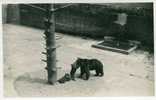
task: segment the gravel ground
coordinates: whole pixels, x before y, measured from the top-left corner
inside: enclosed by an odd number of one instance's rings
[[[78,57],[89,58],[96,58],[103,62],[105,75],[102,77],[95,77],[92,75],[96,72],[91,72],[91,78],[87,81],[76,78],[76,81],[70,81],[63,84],[56,83],[54,86],[47,84],[47,74],[45,69],[44,71],[45,63],[40,60],[46,57],[40,53],[44,51],[45,43],[43,37],[43,30],[36,29],[28,27],[8,24],[4,24],[3,27],[3,36],[4,66],[4,96],[8,97],[9,96],[15,96],[32,97],[37,96],[41,97],[46,96],[154,96],[154,59],[153,55],[150,55],[147,51],[137,50],[128,55],[92,48],[91,45],[99,41],[88,39],[83,39],[79,37],[76,37],[59,33],[56,33],[57,36],[61,37],[61,39],[57,40],[56,43],[61,46],[57,49],[57,55],[58,79],[66,73],[69,73],[71,68],[70,64],[74,62]],[[80,73],[77,71],[77,75]]]

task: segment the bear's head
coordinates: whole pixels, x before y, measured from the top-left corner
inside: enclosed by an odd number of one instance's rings
[[[70,74],[66,73],[65,72],[65,76],[64,76],[66,81],[69,81],[71,78]]]

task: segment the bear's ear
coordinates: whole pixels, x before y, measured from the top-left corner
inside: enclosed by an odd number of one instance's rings
[[[68,76],[70,74],[66,73],[65,72],[65,76]]]
[[[77,57],[77,59],[82,59],[79,57]]]
[[[77,60],[83,60],[83,58],[77,57]]]

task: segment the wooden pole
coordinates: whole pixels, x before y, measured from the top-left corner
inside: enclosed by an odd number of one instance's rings
[[[46,68],[48,75],[48,83],[51,84],[55,84],[55,83],[57,80],[57,75],[56,60],[56,51],[55,36],[55,20],[54,15],[55,11],[57,11],[70,6],[74,4],[67,5],[59,8],[54,9],[54,5],[52,4],[47,4],[47,8],[46,10],[42,9],[44,11],[46,11],[45,26],[45,30],[44,35],[45,35],[44,37],[46,41],[46,52],[42,52],[43,55],[44,53],[47,57],[46,56],[46,60],[42,60],[47,63],[47,67]],[[39,9],[41,9],[40,7]]]
[[[54,84],[57,80],[57,76],[56,61],[56,52],[55,37],[55,25],[54,12],[51,12],[55,9],[54,8],[52,4],[48,4],[47,7],[46,12],[45,25],[46,29],[45,27],[45,31],[44,35],[45,33],[46,47],[46,53],[45,53],[47,56],[47,61],[46,59],[47,64],[46,71],[47,69],[48,77],[48,83],[50,84]]]

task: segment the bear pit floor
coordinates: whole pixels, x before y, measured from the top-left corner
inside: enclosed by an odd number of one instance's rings
[[[76,81],[70,81],[63,84],[56,83],[54,86],[47,84],[47,74],[45,68],[44,70],[46,64],[40,60],[46,57],[40,53],[44,51],[45,43],[43,36],[43,30],[23,26],[8,24],[3,24],[3,44],[4,68],[3,66],[4,74],[4,96],[9,97],[34,97],[61,96],[59,97],[66,96],[154,96],[154,59],[153,55],[151,55],[146,51],[136,50],[129,55],[126,55],[109,51],[107,51],[91,47],[92,44],[94,44],[99,41],[89,39],[85,39],[78,37],[76,37],[59,33],[56,33],[57,36],[61,37],[60,39],[56,40],[56,44],[61,46],[57,50],[57,55],[58,79],[64,75],[65,73],[69,73],[71,68],[70,64],[74,62],[78,57],[90,58],[94,58],[98,59],[103,62],[104,66],[104,70],[105,74],[104,77],[93,77],[94,72],[91,72],[91,78],[87,81],[76,78]],[[78,70],[77,75],[80,74]]]

